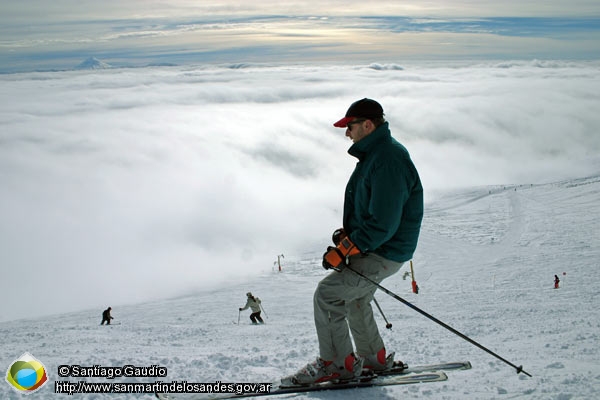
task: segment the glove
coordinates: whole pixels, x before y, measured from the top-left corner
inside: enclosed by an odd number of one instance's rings
[[[341,271],[341,267],[348,264],[348,257],[359,254],[361,253],[354,243],[346,236],[339,243],[337,247],[333,247],[329,246],[327,250],[323,256],[323,262],[322,264],[325,269],[333,269],[339,272]]]
[[[242,308],[239,308],[239,311],[242,311]]]
[[[340,228],[336,230],[335,230],[333,234],[332,235],[332,240],[333,242],[336,246],[340,244],[341,240],[347,236],[346,232],[345,232],[344,228]]]

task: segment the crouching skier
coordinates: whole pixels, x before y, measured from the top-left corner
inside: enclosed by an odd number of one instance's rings
[[[251,309],[252,313],[250,314],[250,318],[253,324],[265,324],[261,316],[261,301],[258,297],[254,297],[251,292],[247,292],[247,301],[245,306],[239,309],[239,311],[243,311],[249,308]]]
[[[314,317],[319,345],[319,356],[295,374],[281,379],[282,386],[308,385],[321,382],[351,380],[360,375],[363,368],[380,371],[390,368],[394,363],[394,353],[386,354],[386,349],[375,322],[371,305],[377,287],[354,272],[358,272],[378,283],[397,272],[405,262],[411,259],[416,248],[423,215],[423,190],[418,173],[405,147],[392,137],[380,103],[370,99],[362,99],[351,105],[344,118],[334,123],[335,127],[345,128],[346,134],[354,143],[347,152],[359,159],[346,187],[343,214],[343,228],[336,230],[333,236],[335,247],[329,247],[323,257],[323,268],[336,270],[320,281],[314,294]],[[355,352],[350,334],[354,340]]]

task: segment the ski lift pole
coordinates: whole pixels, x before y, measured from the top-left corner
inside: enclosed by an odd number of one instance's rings
[[[375,298],[373,298],[373,300],[376,306],[381,314],[383,318],[386,323],[386,328],[391,330],[392,326],[392,324],[388,321],[379,304]]]
[[[517,366],[480,344],[457,330],[431,315],[382,286],[370,278],[348,266],[345,267],[374,285],[387,294],[411,308],[429,319],[445,328],[458,336],[505,363],[516,369],[517,374],[522,373],[532,378],[532,375],[525,371],[522,366]]]

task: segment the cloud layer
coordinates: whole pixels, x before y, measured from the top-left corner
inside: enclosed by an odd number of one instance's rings
[[[344,186],[356,161],[345,152],[351,143],[331,124],[342,116],[352,101],[367,96],[382,102],[394,136],[407,146],[420,172],[430,202],[437,191],[466,186],[511,183],[537,183],[599,173],[600,135],[598,63],[505,62],[452,67],[385,64],[341,67],[272,67],[244,65],[103,70],[94,72],[27,73],[0,76],[0,188],[0,262],[3,276],[0,291],[4,304],[15,304],[0,311],[1,320],[172,296],[238,279],[272,268],[278,254],[297,254],[327,246],[331,232],[340,225]]]

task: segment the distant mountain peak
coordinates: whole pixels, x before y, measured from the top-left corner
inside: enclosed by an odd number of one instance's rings
[[[75,67],[75,69],[81,70],[90,69],[104,69],[111,68],[111,65],[100,60],[92,56],[88,58]]]

